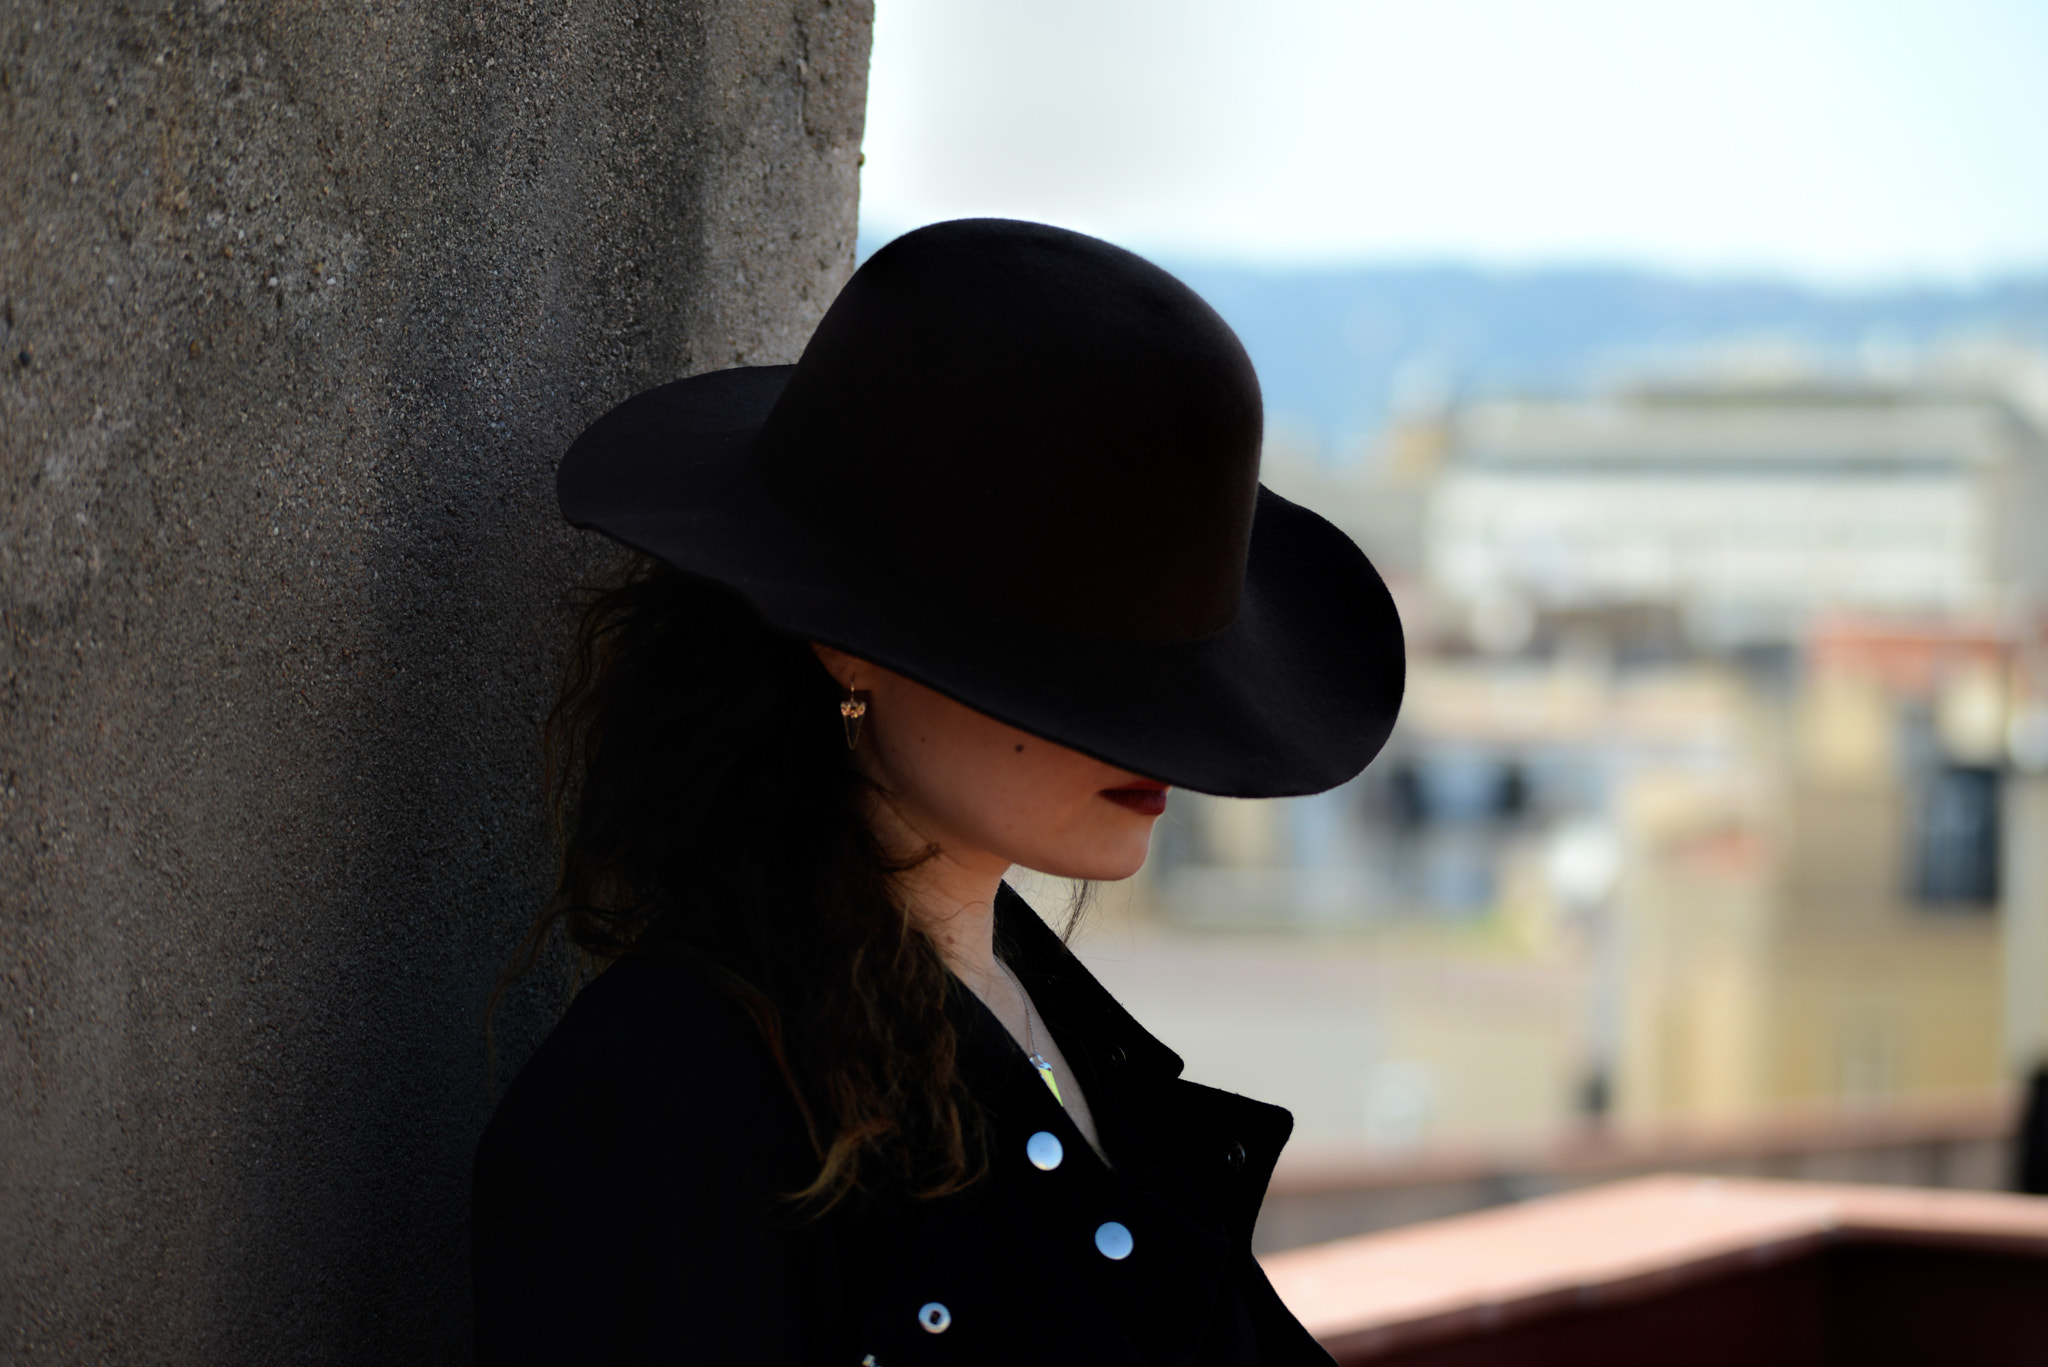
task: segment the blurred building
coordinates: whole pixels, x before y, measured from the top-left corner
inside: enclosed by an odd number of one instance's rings
[[[1992,399],[1863,386],[1750,390],[1646,390],[1594,402],[1481,404],[1456,415],[1451,450],[1429,503],[1427,545],[1429,581],[1468,613],[1479,645],[1511,651],[1538,622],[1617,613],[1608,633],[1620,646],[1672,647],[1659,631],[1667,614],[1691,647],[1710,652],[1795,645],[1817,612],[1848,611],[1918,617],[1995,617],[2010,604],[2013,587],[2048,579],[2048,541],[2039,535],[2038,510],[2048,505],[2038,432],[2008,405]]]
[[[1994,1089],[2048,1044],[2048,878],[2029,851],[2048,844],[2048,807],[2031,772],[2048,767],[2042,606],[2048,603],[2048,362],[2002,353],[1996,361],[1887,379],[1703,376],[1576,400],[1475,403],[1404,421],[1369,475],[1281,464],[1274,483],[1347,527],[1390,575],[1411,633],[1411,687],[1403,722],[1385,758],[1349,788],[1308,800],[1186,803],[1160,834],[1153,896],[1181,924],[1338,929],[1414,923],[1462,927],[1531,958],[1571,963],[1584,985],[1569,1087],[1583,1112],[1626,1119],[1725,1118],[1798,1103],[1880,1104],[1898,1096]]]

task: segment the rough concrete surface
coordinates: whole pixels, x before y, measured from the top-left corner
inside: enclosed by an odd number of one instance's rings
[[[0,1363],[405,1363],[467,1359],[467,1164],[489,1107],[480,1007],[548,876],[536,733],[561,661],[571,586],[606,558],[555,520],[552,464],[580,425],[630,392],[695,369],[791,358],[852,263],[870,0],[193,0],[65,5],[10,0],[0,12],[0,1091]],[[515,1063],[546,1011],[530,992],[504,1050]]]

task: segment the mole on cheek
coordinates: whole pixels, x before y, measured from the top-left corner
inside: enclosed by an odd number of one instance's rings
[[[1021,742],[1015,746],[1015,753],[1024,753],[1025,747]]]

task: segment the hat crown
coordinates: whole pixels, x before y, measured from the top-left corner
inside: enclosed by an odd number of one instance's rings
[[[1236,335],[1187,285],[1133,254],[1080,233],[1003,219],[942,222],[905,235],[876,252],[854,275],[823,318],[758,436],[751,458],[775,497],[827,540],[890,571],[919,589],[1005,619],[1096,637],[1141,641],[1193,640],[1227,627],[1239,611],[1256,497],[1262,415],[1256,375]]]

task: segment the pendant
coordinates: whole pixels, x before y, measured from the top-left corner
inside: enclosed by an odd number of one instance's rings
[[[1029,1059],[1054,1097],[1057,1103],[1064,1107],[1064,1100],[1050,1064],[1041,1054],[1031,1054]]]
[[[843,721],[848,749],[856,749],[863,719],[868,708],[865,692],[849,690],[847,699],[840,702],[839,709]]]

